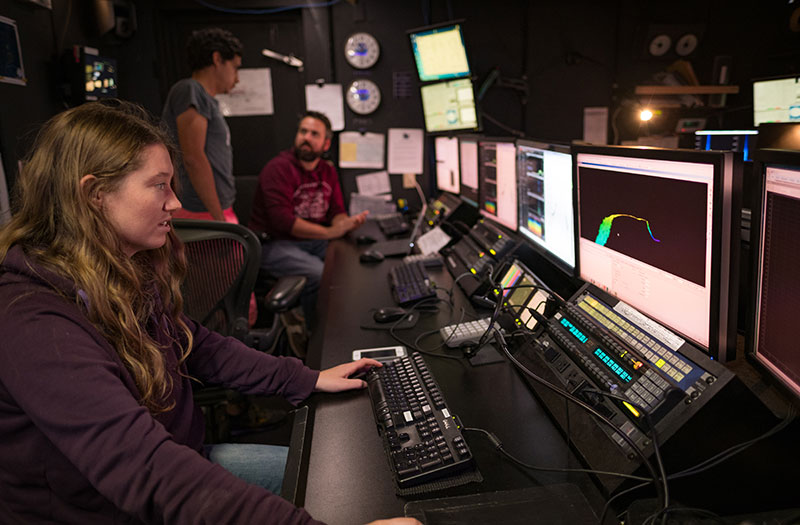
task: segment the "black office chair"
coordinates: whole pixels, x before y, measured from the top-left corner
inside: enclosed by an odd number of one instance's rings
[[[250,330],[248,320],[250,301],[259,271],[262,247],[255,234],[244,226],[225,222],[181,219],[173,219],[173,228],[184,244],[187,261],[187,274],[181,287],[186,315],[212,330],[235,337],[252,347],[267,352],[282,353],[280,343],[283,330],[279,315],[295,306],[306,280],[303,276],[290,276],[277,279],[265,297],[256,301],[273,316],[269,327]],[[207,438],[212,442],[223,440],[229,435],[229,422],[224,409],[232,394],[224,388],[204,386],[195,389],[195,398],[206,414]]]

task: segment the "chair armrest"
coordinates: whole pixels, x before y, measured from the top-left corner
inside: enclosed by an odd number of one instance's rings
[[[295,305],[307,281],[306,277],[302,276],[285,276],[279,278],[272,288],[267,294],[264,302],[268,310],[272,312],[280,312],[288,310]]]

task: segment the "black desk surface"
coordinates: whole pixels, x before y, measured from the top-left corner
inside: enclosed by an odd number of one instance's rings
[[[311,401],[314,417],[305,494],[299,494],[300,503],[317,519],[333,524],[359,524],[382,518],[402,516],[406,501],[488,492],[567,482],[576,484],[597,511],[604,503],[587,475],[524,471],[501,456],[481,434],[464,432],[484,481],[420,497],[402,498],[396,495],[387,459],[378,435],[367,391],[340,394],[316,394]],[[522,379],[507,361],[474,366],[465,360],[446,359],[424,355],[425,361],[441,387],[451,411],[459,416],[466,427],[477,427],[494,432],[508,451],[529,464],[561,468],[581,468],[561,435]],[[317,328],[312,336],[307,359],[309,366],[324,369],[349,360],[354,349],[400,344],[386,331],[360,329],[376,307],[394,305],[386,276],[390,267],[401,263],[401,259],[387,259],[375,265],[359,264],[358,255],[369,247],[356,245],[352,239],[346,238],[329,243],[320,293]],[[411,344],[420,333],[459,321],[462,306],[467,312],[465,320],[472,319],[475,311],[458,288],[453,294],[455,307],[441,301],[438,313],[424,314],[415,328],[395,333]],[[421,348],[461,356],[461,351],[435,348],[442,343],[438,334],[421,340]],[[437,285],[449,290],[454,282],[445,268],[428,271]],[[357,233],[372,233],[369,222]],[[447,293],[439,291],[439,296],[446,299]]]

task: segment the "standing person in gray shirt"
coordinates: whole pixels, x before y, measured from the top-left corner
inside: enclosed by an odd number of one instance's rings
[[[238,72],[242,59],[242,46],[239,40],[228,31],[216,27],[193,31],[187,43],[188,62],[192,72],[191,77],[178,81],[170,90],[162,114],[162,119],[170,129],[182,152],[183,162],[179,175],[181,191],[179,196],[183,210],[174,217],[239,222],[232,208],[235,197],[230,131],[214,96],[221,93],[228,93],[238,81]]]

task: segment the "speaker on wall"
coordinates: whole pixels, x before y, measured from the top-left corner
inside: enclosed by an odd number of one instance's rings
[[[704,29],[704,25],[696,24],[651,24],[646,28],[642,49],[642,56],[646,59],[673,59],[691,57],[697,49],[700,43]]]

